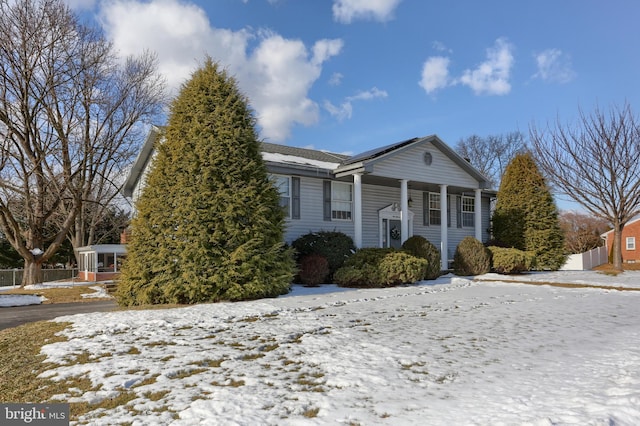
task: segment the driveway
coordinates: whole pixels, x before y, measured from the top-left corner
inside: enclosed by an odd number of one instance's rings
[[[26,323],[52,319],[60,316],[73,314],[95,312],[113,311],[117,309],[117,305],[114,300],[77,303],[47,304],[9,307],[0,308],[0,330],[18,326]]]

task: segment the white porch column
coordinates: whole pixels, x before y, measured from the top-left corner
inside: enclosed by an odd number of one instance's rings
[[[441,270],[448,270],[448,213],[447,205],[448,207],[447,192],[447,185],[442,184],[444,185],[440,185],[440,201],[441,223]]]
[[[403,243],[408,239],[409,227],[409,218],[408,195],[408,180],[402,178],[401,183],[401,243]]]
[[[362,175],[358,173],[353,174],[354,190],[354,243],[357,249],[362,247]]]
[[[475,224],[475,238],[482,242],[482,219],[481,196],[481,189],[475,189],[475,194],[474,207],[475,215],[474,217],[475,221],[474,226]]]

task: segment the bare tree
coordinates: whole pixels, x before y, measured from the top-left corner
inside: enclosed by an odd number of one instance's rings
[[[540,131],[533,123],[530,128],[530,140],[540,166],[557,189],[578,203],[594,216],[604,219],[613,227],[614,237],[612,251],[614,269],[622,270],[621,241],[621,233],[625,225],[640,212],[640,128],[629,104],[625,103],[622,107],[612,107],[607,114],[598,108],[591,114],[585,114],[581,109],[577,125],[563,124],[557,119],[556,124]]]
[[[585,252],[601,246],[605,243],[600,235],[609,229],[608,222],[598,217],[588,214],[572,211],[565,211],[560,213],[559,218],[560,226],[564,233],[565,237],[564,243],[565,245],[565,250],[567,254],[575,254]]]
[[[53,256],[76,223],[77,216],[96,193],[96,185],[114,178],[117,164],[130,157],[139,123],[159,113],[163,101],[164,83],[156,72],[156,59],[150,54],[120,62],[112,47],[97,30],[80,25],[76,17],[62,0],[0,0],[0,144],[0,226],[7,239],[25,261],[24,285],[41,281],[41,264]],[[51,226],[57,214],[57,226]]]
[[[466,159],[489,179],[494,187],[498,186],[507,165],[516,154],[522,153],[527,150],[527,144],[524,136],[519,130],[502,135],[492,135],[485,137],[474,135],[459,141],[456,147],[457,152]]]

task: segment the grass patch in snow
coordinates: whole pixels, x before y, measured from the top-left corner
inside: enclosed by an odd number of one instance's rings
[[[205,368],[196,368],[192,369],[187,369],[176,371],[178,372],[168,374],[167,376],[172,379],[180,379],[188,377],[207,371],[207,369]]]
[[[178,344],[174,342],[160,341],[153,341],[155,342],[144,343],[143,346],[148,347],[168,346],[173,346]]]
[[[57,366],[57,364],[45,363],[45,355],[40,353],[41,347],[46,344],[65,341],[65,337],[59,335],[70,323],[62,323],[42,321],[0,331],[0,394],[3,402],[28,403],[61,402],[54,396],[67,395],[74,396],[100,390],[101,385],[94,387],[90,379],[85,376],[75,377],[57,381],[50,378],[37,377],[42,373]],[[136,397],[134,393],[129,391],[125,391],[112,398],[106,398],[98,403],[90,404],[85,402],[77,403],[70,403],[70,412],[71,420],[76,420],[80,416],[91,411],[100,409],[109,410],[128,403]],[[73,364],[82,362],[89,359],[87,352],[83,352],[72,360]]]
[[[99,300],[105,300],[112,299],[111,297],[99,298],[94,297],[90,298],[82,297],[83,294],[92,294],[97,292],[89,287],[97,286],[93,284],[90,286],[81,286],[57,287],[34,289],[30,289],[16,288],[3,292],[3,294],[26,295],[32,295],[43,296],[47,299],[41,303],[45,304],[66,303],[80,303],[93,302]]]
[[[40,353],[40,349],[44,344],[65,341],[65,337],[55,335],[67,327],[69,323],[36,322],[0,331],[0,379],[0,393],[3,402],[38,402],[48,401],[53,395],[66,392],[67,388],[62,389],[59,383],[46,379],[38,379],[38,375],[47,369],[44,363],[45,356]]]
[[[310,409],[306,409],[303,413],[303,416],[307,418],[316,418],[319,412],[319,408],[308,408]]]
[[[157,401],[161,399],[165,396],[171,392],[168,390],[160,390],[162,391],[152,392],[151,391],[143,393],[143,396],[149,400],[150,401]]]
[[[222,362],[226,361],[226,359],[225,358],[215,359],[210,359],[209,358],[191,363],[191,365],[195,365],[201,367],[217,368],[221,366]]]
[[[221,383],[216,381],[211,382],[211,385],[215,386],[226,387],[240,387],[245,385],[245,381],[243,380],[236,380],[232,378],[228,378],[225,382]]]

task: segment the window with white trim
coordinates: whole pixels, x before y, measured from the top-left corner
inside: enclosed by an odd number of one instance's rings
[[[626,237],[626,249],[629,250],[635,250],[635,237]]]
[[[462,220],[462,227],[475,227],[475,198],[471,197],[462,196],[461,200]]]
[[[274,185],[280,194],[280,204],[284,211],[287,218],[291,218],[291,178],[287,176],[277,175],[270,175]]]
[[[429,225],[441,225],[441,197],[439,193],[428,193],[428,209]]]
[[[353,198],[353,186],[351,183],[335,182],[331,182],[331,220],[352,220]]]

